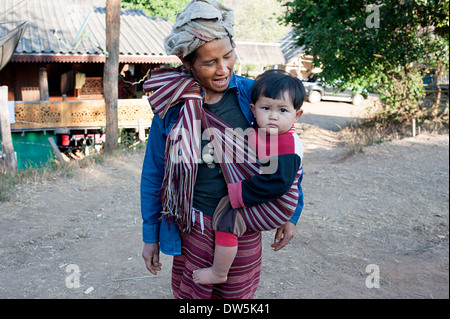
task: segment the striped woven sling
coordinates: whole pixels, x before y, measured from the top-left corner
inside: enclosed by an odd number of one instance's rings
[[[165,173],[160,195],[162,203],[162,215],[173,217],[183,232],[190,231],[192,223],[192,208],[194,189],[200,155],[201,128],[210,132],[210,141],[214,148],[216,156],[219,160],[226,182],[233,183],[250,178],[254,175],[261,173],[255,150],[249,147],[245,137],[234,130],[226,123],[210,112],[202,107],[203,101],[200,86],[185,67],[159,69],[152,72],[151,78],[144,83],[144,91],[153,92],[148,99],[154,113],[163,118],[171,107],[184,100],[184,104],[181,108],[178,119],[166,140],[165,159]],[[259,231],[274,229],[279,227],[289,220],[296,208],[298,199],[298,189],[296,181],[289,191],[279,199],[272,202],[265,203],[249,208],[239,208],[249,230]],[[300,168],[297,178],[302,174]]]

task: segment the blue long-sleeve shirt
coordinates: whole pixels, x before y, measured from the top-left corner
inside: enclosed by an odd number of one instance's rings
[[[149,243],[159,243],[161,252],[170,255],[177,255],[181,254],[181,243],[180,232],[177,226],[169,219],[161,219],[162,204],[159,198],[160,190],[164,176],[164,168],[165,164],[164,157],[166,139],[177,120],[181,108],[175,106],[169,110],[163,120],[157,115],[154,116],[150,130],[148,142],[143,164],[141,179],[141,213],[143,221],[142,233],[144,242]],[[235,88],[238,99],[239,105],[249,125],[253,126],[255,121],[254,116],[250,109],[251,99],[250,97],[253,80],[238,76],[233,73],[228,89]],[[299,199],[297,208],[290,221],[297,225],[303,206],[303,195],[300,183],[301,179],[299,181]]]

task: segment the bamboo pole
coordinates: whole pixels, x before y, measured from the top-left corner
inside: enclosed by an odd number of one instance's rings
[[[140,118],[138,120],[138,135],[139,141],[144,142],[145,140],[145,132],[144,119]]]
[[[58,147],[54,141],[55,140],[51,137],[49,137],[48,140],[52,149],[55,154],[56,158],[61,165],[66,163],[66,161],[63,156]]]

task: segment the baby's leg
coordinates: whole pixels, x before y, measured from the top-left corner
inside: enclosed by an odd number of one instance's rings
[[[194,271],[193,276],[194,282],[198,284],[217,284],[226,282],[228,273],[236,255],[238,246],[238,236],[245,232],[246,226],[242,218],[231,206],[228,196],[224,196],[218,204],[213,216],[212,222],[212,226],[215,231],[215,247],[213,265],[208,268],[199,269]]]
[[[193,278],[195,283],[200,284],[218,284],[226,282],[227,278],[228,272],[233,262],[237,252],[238,246],[224,246],[216,244],[215,246],[214,259],[212,267],[195,270],[193,274]]]

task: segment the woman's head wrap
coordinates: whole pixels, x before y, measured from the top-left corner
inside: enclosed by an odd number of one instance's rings
[[[227,7],[217,0],[208,1],[206,0],[192,0],[182,11],[178,13],[175,24],[173,26],[171,34],[164,39],[165,52],[169,55],[175,55],[180,57],[184,57],[193,52],[207,42],[217,39],[225,38],[226,36],[233,37],[234,11]]]

